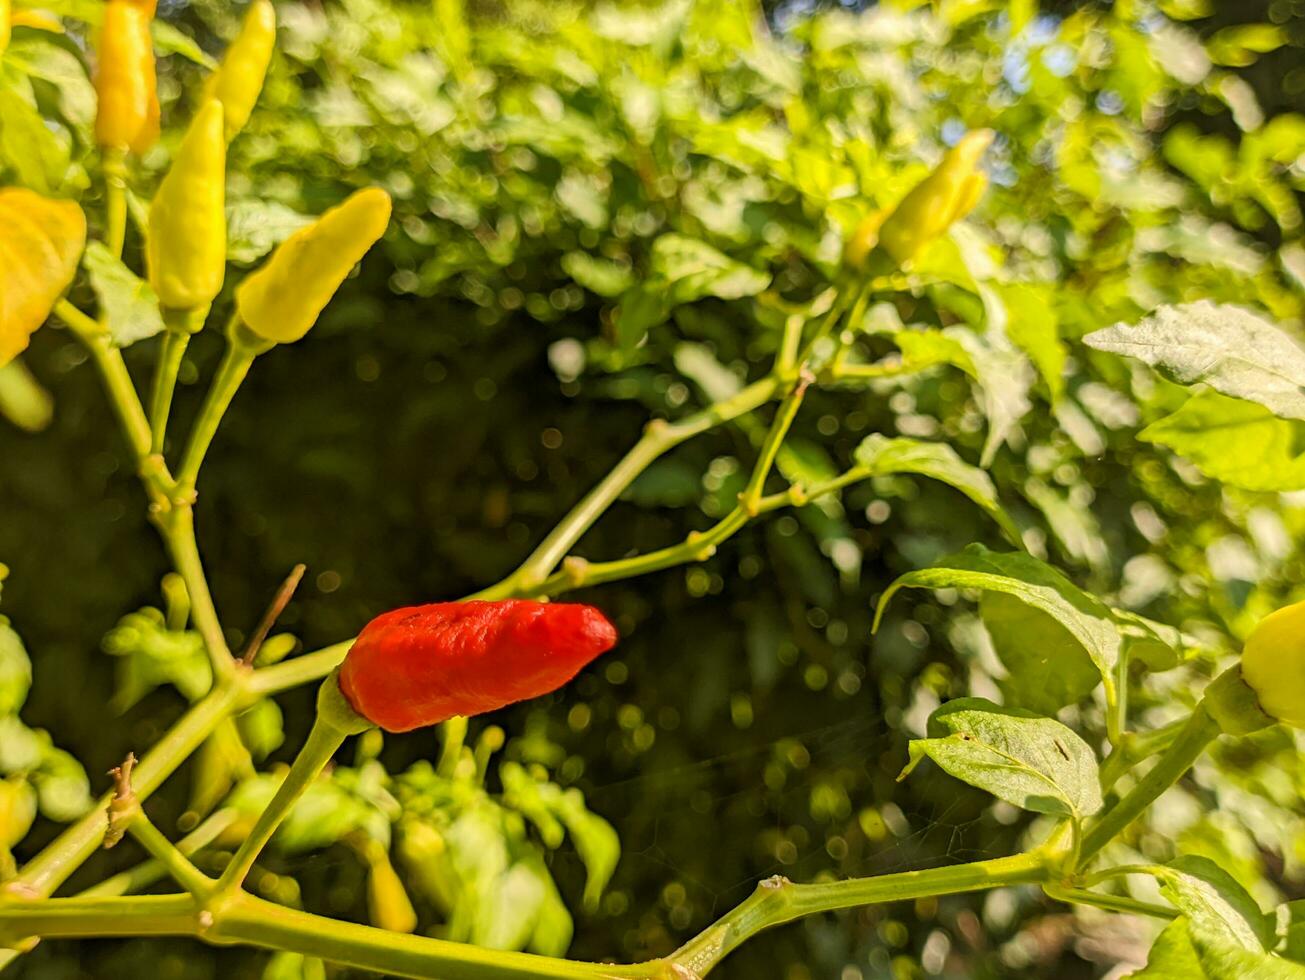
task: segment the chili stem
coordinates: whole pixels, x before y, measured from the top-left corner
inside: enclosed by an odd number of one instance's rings
[[[262,850],[297,801],[330,761],[348,735],[319,711],[307,739],[273,798],[257,819],[255,825],[223,872],[217,884],[217,892],[224,893],[239,889]]]
[[[228,346],[194,426],[177,474],[177,482],[180,487],[188,488],[194,486],[200,468],[220,422],[252,364],[255,353],[232,341]]]
[[[795,884],[778,877],[761,883],[753,895],[669,957],[669,962],[690,971],[689,976],[703,976],[739,945],[764,930],[808,915],[880,903],[1048,881],[1050,873],[1045,856],[1036,852],[947,867],[816,884]]]
[[[190,336],[201,328],[209,307],[205,306],[183,310],[164,308],[163,315],[166,328],[162,336],[150,400],[151,451],[156,454],[163,454],[166,431],[178,376]]]
[[[1222,731],[1201,702],[1195,709],[1185,725],[1152,767],[1130,792],[1098,817],[1085,834],[1079,857],[1079,867],[1083,867],[1122,830],[1148,808],[1152,802],[1181,778]]]

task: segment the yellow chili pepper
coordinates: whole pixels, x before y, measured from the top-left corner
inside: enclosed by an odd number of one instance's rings
[[[967,133],[944,157],[935,170],[908,193],[884,222],[878,233],[878,242],[900,265],[911,261],[931,242],[945,233],[952,224],[970,212],[977,204],[987,186],[987,179],[978,164],[994,136],[989,129]]]
[[[855,269],[863,268],[870,253],[878,243],[880,230],[888,214],[882,210],[875,210],[862,219],[847,242],[844,249],[844,263]]]
[[[226,267],[226,229],[224,201],[226,145],[223,134],[223,106],[211,99],[197,113],[150,206],[146,255],[149,281],[164,307],[180,309],[207,307],[221,289]]]
[[[258,337],[276,343],[291,343],[304,336],[352,269],[385,230],[392,210],[389,195],[377,187],[355,192],[340,205],[324,213],[316,222],[295,232],[276,249],[266,263],[243,281],[236,291],[236,310],[243,323]]]
[[[1255,693],[1260,709],[1269,716],[1294,727],[1305,728],[1305,600],[1278,610],[1261,620],[1252,631],[1244,645],[1241,663],[1241,677]]]
[[[21,777],[0,780],[0,849],[8,850],[25,837],[35,818],[37,807],[37,794],[29,783]]]
[[[156,89],[156,74],[150,27],[154,12],[153,0],[110,0],[105,4],[99,37],[95,83],[98,99],[95,133],[97,142],[105,147],[142,153],[156,141],[159,131],[159,108]]]
[[[254,0],[247,11],[239,34],[228,48],[219,67],[207,80],[204,89],[204,99],[220,99],[225,113],[225,137],[229,142],[246,123],[260,93],[276,40],[276,18],[271,0]]]
[[[72,281],[85,243],[86,225],[82,209],[72,201],[50,199],[24,188],[0,188],[0,366],[6,363],[27,347],[30,337],[46,320],[53,306]]]
[[[418,922],[416,912],[398,874],[391,863],[386,848],[370,837],[351,841],[368,867],[367,885],[369,916],[373,925],[386,930],[403,933],[415,932]]]

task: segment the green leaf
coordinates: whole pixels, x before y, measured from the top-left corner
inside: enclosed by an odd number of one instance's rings
[[[1187,920],[1179,917],[1168,924],[1153,943],[1145,968],[1128,975],[1127,980],[1207,980],[1208,976],[1204,971],[1198,954],[1192,942]]]
[[[1305,489],[1305,423],[1279,418],[1262,405],[1229,397],[1214,391],[1202,391],[1193,396],[1174,413],[1151,424],[1139,433],[1138,439],[1159,444],[1188,459],[1207,476],[1233,486],[1256,491],[1289,491]]]
[[[1189,855],[1179,858],[1167,866],[1156,870],[1162,893],[1178,908],[1189,921],[1195,938],[1209,937],[1224,945],[1235,946],[1261,954],[1273,940],[1272,924],[1244,888],[1224,869],[1207,858]]]
[[[707,345],[690,342],[677,344],[672,355],[675,366],[680,373],[695,383],[710,403],[721,401],[737,393],[742,387],[742,383],[738,377],[721,363]]]
[[[676,234],[663,234],[653,243],[651,269],[654,275],[672,285],[672,294],[677,305],[709,296],[730,300],[755,295],[765,289],[770,283],[770,276],[733,259],[704,242]]]
[[[530,951],[545,956],[564,957],[570,945],[574,930],[572,917],[552,877],[539,854],[533,849],[517,864],[529,869],[539,881],[544,891],[543,899],[539,906],[533,930],[526,948]]]
[[[611,298],[619,296],[634,284],[633,274],[628,265],[576,251],[564,254],[560,260],[563,270],[579,285],[600,296]]]
[[[1008,594],[1025,604],[1049,615],[1068,632],[1092,661],[1109,691],[1113,691],[1113,670],[1121,651],[1121,639],[1108,607],[1076,587],[1059,571],[1025,553],[996,553],[974,543],[961,552],[944,559],[932,567],[907,573],[891,584],[880,599],[873,626],[876,631],[890,598],[901,588],[967,588]]]
[[[539,913],[548,894],[537,873],[528,865],[516,863],[494,881],[489,889],[481,895],[471,939],[474,944],[491,949],[518,950],[525,947],[534,933]]]
[[[985,592],[980,600],[980,614],[998,657],[1009,673],[999,683],[1009,703],[1041,713],[1051,714],[1066,706],[1083,701],[1102,680],[1096,666],[1077,639],[1052,616],[1005,593]]]
[[[150,23],[154,42],[160,51],[178,54],[194,63],[211,70],[217,67],[217,61],[204,52],[190,36],[163,20],[156,19]]]
[[[236,717],[236,724],[242,741],[256,759],[263,759],[281,745],[284,740],[283,715],[277,702],[267,697],[256,702],[248,709]]]
[[[21,639],[4,617],[0,617],[0,716],[15,714],[24,703],[31,686],[32,676],[31,663]]]
[[[1010,340],[1027,354],[1046,383],[1053,401],[1059,399],[1064,389],[1063,376],[1067,360],[1066,348],[1059,338],[1058,325],[1050,288],[1042,285],[1016,283],[997,287],[998,293],[1007,310],[1006,333]]]
[[[226,202],[227,234],[227,257],[233,261],[241,263],[253,263],[266,254],[297,230],[312,222],[313,218],[301,214],[278,202],[249,198]]]
[[[82,63],[71,51],[43,35],[13,40],[5,52],[6,61],[31,77],[40,79],[53,85],[57,93],[59,109],[63,116],[84,138],[89,136],[95,116],[97,101],[95,90]]]
[[[555,812],[565,825],[569,835],[586,869],[586,882],[584,890],[584,904],[591,910],[596,908],[602,893],[615,870],[620,854],[620,841],[617,833],[610,823],[587,808],[580,790],[572,788],[563,792],[557,799]]]
[[[41,730],[30,729],[14,714],[0,716],[0,773],[7,775],[28,773],[38,767],[44,753],[51,743],[48,734]]]
[[[1205,383],[1223,394],[1258,403],[1282,418],[1305,419],[1305,350],[1280,328],[1241,307],[1202,302],[1163,307],[1134,326],[1119,324],[1085,336],[1084,341],[1090,347],[1138,358],[1180,384]]]
[[[1090,748],[1077,734],[1055,720],[1014,708],[1004,708],[979,697],[954,700],[936,710],[930,720],[930,730],[948,734],[910,742],[910,760],[898,779],[905,778],[925,757],[931,758],[948,773],[1011,804],[1033,812],[1068,816],[1077,820],[1097,812],[1102,805],[1096,760]]]
[[[12,171],[17,183],[42,193],[49,193],[62,185],[69,166],[69,148],[47,124],[36,107],[27,81],[12,82],[0,74],[0,176]]]
[[[90,785],[82,764],[70,753],[52,746],[46,746],[41,760],[32,777],[37,790],[40,812],[49,819],[61,822],[68,822],[84,815],[94,804],[90,791]]]
[[[1164,671],[1176,666],[1202,645],[1198,639],[1188,635],[1176,628],[1147,618],[1127,610],[1113,609],[1128,655],[1143,663],[1152,671]]]
[[[1180,917],[1166,926],[1152,947],[1146,967],[1130,975],[1126,980],[1305,980],[1305,967],[1286,958],[1267,953],[1254,952],[1209,936],[1193,933],[1192,925],[1186,917]]]
[[[977,383],[979,404],[988,422],[989,429],[980,463],[987,467],[1000,445],[1014,430],[1032,406],[1027,396],[1034,376],[1026,360],[1015,350],[993,346],[969,329],[961,327],[949,327],[942,331],[913,329],[894,332],[891,339],[902,351],[903,371],[915,371],[942,364],[954,366],[963,371]]]
[[[1210,57],[1215,63],[1230,67],[1246,67],[1256,62],[1258,54],[1274,51],[1288,42],[1289,36],[1282,26],[1264,23],[1250,23],[1226,27],[1216,32],[1205,44]]]
[[[1019,544],[1021,540],[1018,528],[1002,508],[997,498],[996,488],[987,472],[964,462],[949,444],[924,442],[908,438],[891,438],[875,433],[865,438],[856,449],[854,456],[857,464],[876,476],[900,473],[914,473],[935,479],[954,487],[978,505],[1000,526],[1012,543]]]
[[[84,264],[99,302],[101,311],[114,344],[119,347],[125,347],[161,332],[164,328],[157,297],[148,283],[138,277],[101,243],[89,242],[84,253]]]

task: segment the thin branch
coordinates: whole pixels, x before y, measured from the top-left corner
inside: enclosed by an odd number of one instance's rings
[[[268,634],[293,596],[306,570],[306,565],[299,563],[294,566],[281,585],[250,638],[239,661],[248,667],[252,665]]]
[[[744,388],[733,396],[675,423],[656,421],[649,424],[640,440],[594,489],[590,491],[536,548],[520,567],[498,586],[480,593],[482,598],[497,598],[500,591],[510,591],[520,586],[527,590],[535,587],[547,577],[571,548],[631,483],[654,461],[675,446],[700,433],[753,410],[771,399],[778,388],[778,381],[771,375]]]
[[[1095,892],[1080,888],[1059,886],[1049,883],[1044,886],[1044,890],[1049,897],[1066,903],[1086,905],[1110,911],[1147,916],[1164,919],[1175,919],[1180,913],[1171,906],[1163,906],[1126,896]]]

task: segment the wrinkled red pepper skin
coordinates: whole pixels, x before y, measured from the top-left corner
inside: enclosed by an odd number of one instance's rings
[[[363,629],[339,668],[339,688],[356,712],[387,731],[401,732],[435,724],[452,717],[476,715],[550,692],[571,680],[586,664],[615,645],[618,632],[600,611],[588,605],[515,600],[440,603],[396,609],[378,616]]]

